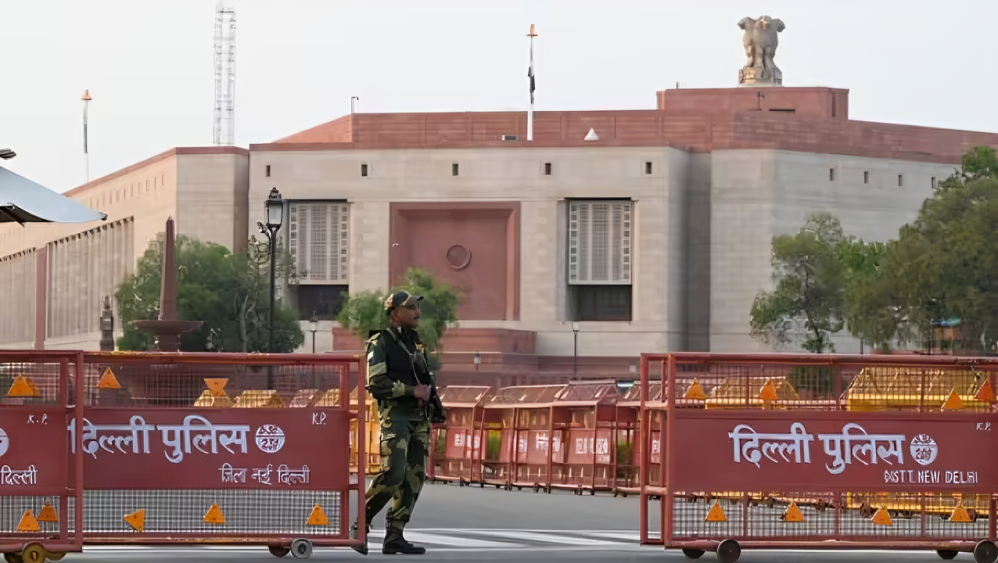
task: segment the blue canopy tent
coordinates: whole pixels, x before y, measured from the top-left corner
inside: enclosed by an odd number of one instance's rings
[[[106,214],[92,210],[84,205],[14,173],[0,166],[0,223],[16,222],[22,224],[32,222],[81,223],[106,220]]]

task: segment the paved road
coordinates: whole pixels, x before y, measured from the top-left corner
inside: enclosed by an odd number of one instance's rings
[[[548,561],[688,561],[681,553],[638,545],[638,502],[635,497],[615,498],[609,495],[577,496],[565,492],[548,494],[439,484],[426,487],[407,534],[408,539],[426,546],[430,552],[419,561],[514,561],[521,563]],[[266,562],[275,560],[263,547],[196,547],[174,548],[96,547],[66,557],[65,562],[161,563],[184,561]],[[827,563],[845,561],[856,563],[893,561],[934,562],[940,560],[935,553],[847,552],[809,552],[747,551],[740,561],[747,563],[798,563],[806,558],[808,563]],[[348,549],[320,549],[311,558],[320,561],[363,561],[363,557]],[[370,544],[373,552],[367,558],[377,560],[390,559],[379,552],[380,541],[383,536],[384,514],[375,520]],[[958,556],[957,561],[974,561],[971,555]],[[711,553],[700,561],[716,561]],[[651,503],[653,517],[658,505]]]

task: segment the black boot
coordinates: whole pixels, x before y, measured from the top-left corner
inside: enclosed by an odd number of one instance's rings
[[[353,550],[361,554],[366,556],[368,553],[368,548],[365,539],[365,544],[361,546],[351,546]],[[351,526],[350,533],[350,539],[357,539],[358,534],[357,533],[358,527],[356,522]],[[366,526],[367,537],[371,536],[370,535],[371,529],[369,522]]]
[[[424,547],[414,545],[403,538],[403,530],[389,525],[386,530],[386,534],[382,550],[383,554],[425,554],[426,550]]]

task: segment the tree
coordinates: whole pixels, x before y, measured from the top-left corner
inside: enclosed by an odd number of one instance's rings
[[[844,266],[839,256],[838,247],[844,239],[842,228],[837,218],[827,213],[816,213],[809,216],[803,228],[796,234],[775,236],[772,242],[775,289],[771,292],[760,292],[753,303],[750,315],[751,335],[777,347],[799,343],[806,350],[816,353],[835,350],[829,336],[844,328]],[[802,324],[803,336],[796,328]]]
[[[814,286],[829,289],[842,286],[845,323],[850,333],[886,351],[892,343],[904,346],[931,342],[935,325],[944,320],[959,319],[964,347],[994,352],[998,345],[998,259],[993,249],[998,248],[998,157],[991,147],[974,147],[963,156],[960,169],[937,185],[932,197],[924,201],[916,220],[901,227],[897,238],[884,243],[868,243],[844,236],[836,243],[839,267],[830,259],[825,261],[830,267],[819,268],[821,252],[804,261],[819,276]],[[764,329],[779,337],[778,320],[804,310],[807,294],[797,255],[790,253],[790,262],[774,238],[774,261],[783,265],[781,284],[774,293],[759,297],[753,309],[753,331]],[[790,239],[782,239],[783,248],[788,247]],[[812,335],[812,347],[817,348],[816,336]]]
[[[203,242],[184,236],[177,236],[175,257],[178,273],[178,318],[186,320],[201,320],[204,324],[198,329],[181,336],[181,351],[266,352],[268,339],[269,275],[269,248],[267,243],[251,238],[246,251],[234,254],[222,246]],[[158,241],[153,243],[139,260],[136,271],[119,286],[116,296],[124,334],[117,342],[121,350],[151,350],[154,344],[152,335],[131,327],[131,321],[158,318],[163,245]],[[297,310],[277,305],[274,316],[274,345],[277,352],[291,352],[304,342],[304,335],[297,321]],[[288,257],[278,255],[277,279],[291,271]]]
[[[420,321],[418,331],[421,340],[427,348],[431,369],[439,368],[439,360],[436,353],[439,349],[439,343],[449,323],[456,322],[456,309],[461,296],[447,284],[438,280],[428,271],[416,268],[411,268],[406,271],[403,284],[391,290],[389,294],[401,290],[425,297],[420,303]],[[389,320],[384,309],[384,302],[388,295],[371,290],[350,294],[346,302],[337,317],[338,323],[365,341],[371,331],[387,328]]]

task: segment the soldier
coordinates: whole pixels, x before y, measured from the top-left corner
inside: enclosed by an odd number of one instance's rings
[[[374,480],[366,495],[366,511],[368,523],[391,499],[393,503],[386,516],[386,534],[382,550],[384,554],[424,554],[426,549],[403,539],[403,528],[409,520],[425,479],[430,440],[430,422],[443,422],[445,415],[436,390],[433,374],[428,369],[426,351],[416,332],[420,315],[419,302],[424,298],[399,291],[387,297],[384,306],[390,321],[390,328],[375,332],[367,342],[368,374],[367,389],[377,402],[381,427],[381,472]],[[357,537],[355,523],[352,537]],[[366,547],[357,550],[366,554]]]

